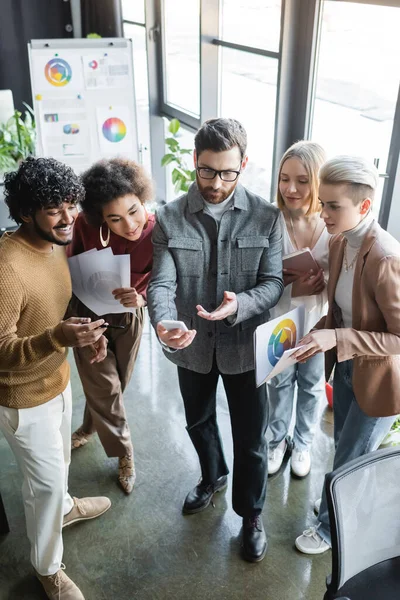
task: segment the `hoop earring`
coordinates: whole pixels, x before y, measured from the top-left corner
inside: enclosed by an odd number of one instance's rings
[[[108,232],[107,237],[104,241],[102,233],[102,228],[103,224],[101,225],[100,226],[100,241],[103,247],[105,248],[108,246],[110,239],[110,230],[108,226]]]

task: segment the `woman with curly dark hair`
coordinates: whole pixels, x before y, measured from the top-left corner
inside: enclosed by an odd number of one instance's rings
[[[146,212],[145,203],[153,198],[153,185],[143,167],[130,160],[120,158],[98,161],[83,174],[81,179],[85,190],[85,197],[81,204],[83,209],[76,221],[73,239],[69,252],[70,257],[95,248],[99,250],[110,246],[114,255],[131,254],[131,287],[115,289],[112,294],[126,308],[135,307],[136,313],[109,314],[105,316],[108,323],[121,328],[108,328],[105,335],[108,339],[107,358],[101,363],[91,364],[89,352],[78,348],[74,353],[86,400],[83,423],[72,435],[72,447],[77,448],[85,445],[96,430],[107,455],[119,459],[118,482],[127,494],[131,492],[136,479],[131,437],[124,406],[123,393],[130,379],[138,351],[143,328],[147,286],[150,278],[152,265],[152,250],[151,235],[154,224],[154,216]],[[72,306],[73,310],[93,319],[97,317],[74,296]]]

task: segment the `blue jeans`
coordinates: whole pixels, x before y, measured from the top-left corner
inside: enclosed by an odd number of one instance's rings
[[[367,416],[360,408],[353,393],[352,380],[353,360],[336,363],[333,388],[334,433],[335,451],[333,471],[352,460],[377,449],[389,431],[396,417],[385,417],[377,418]],[[324,485],[322,493],[322,500],[318,518],[321,525],[318,531],[321,536],[327,543],[331,544],[328,509]]]
[[[269,446],[273,451],[287,435],[292,418],[296,380],[298,391],[297,396],[296,419],[293,440],[297,449],[305,450],[310,448],[314,435],[318,413],[319,400],[325,395],[324,360],[324,353],[318,353],[304,364],[298,363],[286,369],[268,383],[268,395],[270,411],[270,428],[272,436]]]

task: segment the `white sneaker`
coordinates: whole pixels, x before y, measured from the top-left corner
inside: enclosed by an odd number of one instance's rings
[[[294,475],[300,478],[306,477],[309,473],[311,468],[311,459],[309,450],[298,450],[297,451],[295,447],[292,452],[291,461],[291,470]]]
[[[324,553],[332,547],[326,542],[323,539],[318,532],[319,525],[310,528],[304,531],[302,535],[298,537],[295,541],[295,545],[298,550],[303,553],[311,555]]]
[[[283,461],[287,448],[286,438],[280,442],[280,444],[274,449],[268,452],[268,475],[272,475],[278,472],[282,465]]]
[[[317,516],[319,514],[320,510],[320,509],[322,498],[320,498],[316,500],[314,504],[314,512]]]

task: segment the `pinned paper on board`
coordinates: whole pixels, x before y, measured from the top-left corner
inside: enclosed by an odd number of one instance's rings
[[[81,57],[86,90],[125,88],[129,84],[130,78],[129,57],[125,52],[120,52],[116,54],[102,53],[85,54]]]
[[[135,309],[125,307],[113,297],[112,290],[123,287],[130,287],[130,255],[114,255],[110,247],[99,251],[94,249],[72,257],[68,259],[71,276],[73,293],[77,296],[80,301],[98,316],[113,313],[121,313],[130,312],[135,313]]]
[[[88,117],[85,102],[75,96],[73,97],[56,98],[46,97],[40,104],[38,110],[41,129],[43,136],[43,151],[45,155],[52,156],[62,161],[67,157],[77,157],[81,166],[87,165],[90,161],[90,137]]]
[[[78,56],[69,56],[65,57],[50,53],[35,57],[33,66],[34,70],[37,89],[43,91],[51,91],[58,95],[68,89],[68,91],[83,89],[84,83],[80,61]]]
[[[304,330],[305,310],[304,306],[300,306],[291,311],[258,327],[254,333],[255,370],[256,376],[256,385],[258,387],[296,362],[293,356],[294,352],[301,346],[295,347],[299,340],[304,336]]]
[[[132,132],[129,125],[131,121],[128,107],[119,106],[110,106],[103,108],[97,108],[96,114],[97,118],[97,124],[100,147],[103,155],[117,155],[133,153],[134,150]]]

